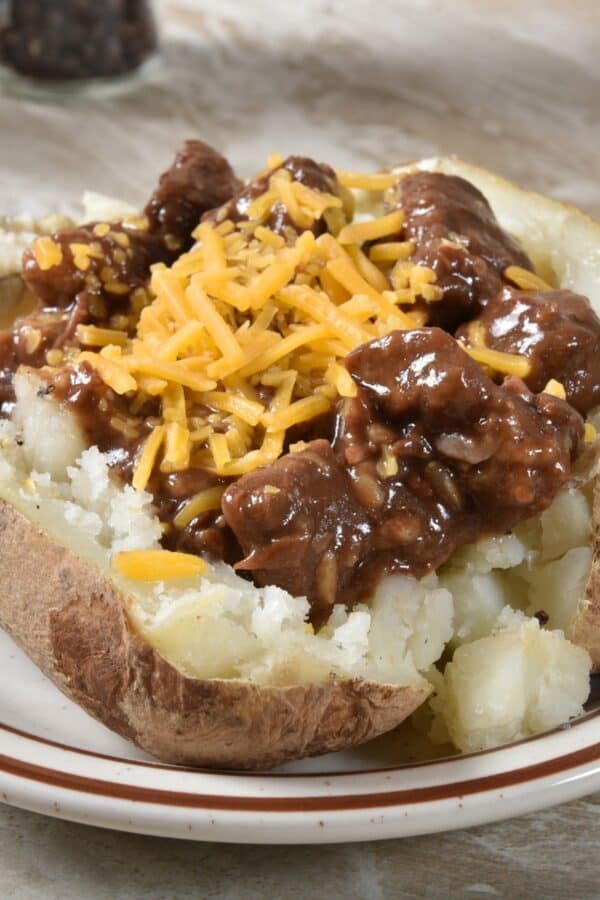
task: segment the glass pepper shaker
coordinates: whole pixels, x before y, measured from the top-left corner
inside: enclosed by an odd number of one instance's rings
[[[33,82],[49,84],[63,83],[72,85],[93,80],[109,80],[134,73],[156,53],[158,45],[156,24],[151,3],[147,0],[0,0],[0,61],[5,68]]]

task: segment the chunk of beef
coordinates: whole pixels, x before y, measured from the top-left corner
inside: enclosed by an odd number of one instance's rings
[[[241,184],[227,160],[208,145],[198,140],[188,140],[177,154],[173,165],[161,175],[158,186],[152,195],[145,209],[151,232],[161,234],[167,241],[167,246],[179,254],[190,246],[192,232],[206,211],[222,205],[241,188]]]
[[[209,146],[199,141],[187,141],[170,168],[163,175],[145,210],[145,219],[110,223],[92,223],[54,234],[52,240],[58,250],[59,262],[50,266],[40,264],[34,247],[24,253],[22,272],[24,281],[39,301],[40,307],[30,315],[19,320],[11,333],[0,333],[0,341],[10,346],[10,352],[2,352],[4,364],[0,375],[2,398],[10,400],[11,372],[21,363],[38,366],[44,364],[48,349],[80,345],[75,331],[78,324],[107,325],[113,314],[131,313],[133,299],[138,313],[145,300],[145,292],[151,265],[158,262],[170,263],[193,242],[192,232],[205,211],[226,201],[241,185],[227,161]]]
[[[404,233],[406,238],[415,242],[417,249],[411,261],[428,266],[435,271],[443,297],[441,301],[428,307],[432,323],[450,330],[477,313],[500,289],[503,269],[513,264],[532,270],[531,261],[514,240],[499,225],[486,199],[476,187],[461,177],[424,171],[407,175],[400,180],[388,205],[402,209],[405,213]]]
[[[41,268],[32,249],[25,252],[23,264],[23,279],[46,308],[67,307],[83,289],[101,297],[110,309],[125,305],[133,291],[147,282],[151,263],[160,262],[169,263],[192,244],[192,232],[204,212],[223,203],[241,186],[228,163],[222,156],[201,141],[187,141],[170,168],[161,175],[159,184],[146,206],[146,222],[112,223],[109,232],[103,235],[104,226],[93,223],[55,234],[52,239],[60,247],[62,260],[49,268]]]
[[[228,202],[219,209],[209,213],[204,217],[211,220],[222,221],[229,219],[236,223],[248,219],[248,211],[254,200],[266,193],[269,187],[269,180],[274,173],[280,170],[288,171],[292,179],[318,192],[331,194],[335,196],[342,196],[343,190],[333,169],[327,165],[305,157],[289,156],[284,162],[248,184]],[[286,206],[278,201],[272,207],[264,223],[275,232],[285,235],[294,235],[300,230]],[[316,234],[320,234],[327,230],[324,218],[316,218],[311,229]]]
[[[226,489],[222,502],[223,514],[247,557],[235,567],[250,572],[258,584],[276,584],[296,595],[307,595],[311,601],[313,622],[325,620],[336,597],[344,596],[349,588],[348,582],[359,562],[371,529],[368,513],[354,496],[347,473],[334,454],[331,446],[326,440],[314,440],[302,452],[288,453],[271,465],[251,472]]]
[[[522,291],[506,286],[487,305],[478,320],[484,328],[485,344],[491,348],[505,352],[524,355],[530,359],[532,366],[530,375],[524,380],[533,392],[541,392],[549,379],[555,379],[563,384],[569,402],[580,412],[585,413],[600,403],[600,322],[586,297],[565,290],[555,291]],[[469,326],[463,326],[456,334],[469,343]]]
[[[392,334],[358,348],[347,357],[347,367],[360,388],[358,398],[349,402],[338,443],[353,478],[360,476],[365,462],[370,473],[384,470],[382,456],[393,457],[399,473],[383,479],[392,487],[398,482],[410,484],[416,474],[419,490],[434,472],[433,495],[434,505],[447,507],[444,515],[449,517],[453,506],[462,513],[453,519],[466,518],[460,528],[505,532],[522,518],[542,511],[568,476],[583,434],[582,419],[568,404],[548,395],[534,396],[518,378],[506,379],[503,385],[495,385],[452,338],[436,327]],[[435,485],[447,485],[447,498]],[[381,505],[388,508],[390,497]]]
[[[35,246],[26,250],[23,257],[22,276],[26,284],[45,309],[66,309],[72,305],[83,291],[97,299],[95,321],[104,321],[111,313],[126,309],[133,292],[147,283],[151,264],[158,262],[168,262],[172,257],[160,234],[153,234],[115,223],[104,236],[97,232],[97,225],[93,223],[54,234],[51,239],[60,249],[61,262],[49,268],[41,268],[36,257]],[[82,247],[89,248],[89,255],[81,251]]]
[[[305,452],[287,454],[274,464],[243,477],[225,492],[222,511],[247,557],[238,567],[251,570],[260,584],[275,583],[296,594],[306,594],[313,605],[313,621],[322,622],[334,602],[352,603],[368,597],[383,574],[400,571],[419,577],[441,565],[458,545],[511,529],[518,521],[545,509],[568,478],[583,435],[582,418],[566,403],[549,395],[534,396],[518,379],[507,379],[502,386],[494,384],[453,338],[436,328],[394,333],[358,348],[347,357],[347,367],[359,388],[357,396],[341,404],[333,450],[327,441],[314,441]]]

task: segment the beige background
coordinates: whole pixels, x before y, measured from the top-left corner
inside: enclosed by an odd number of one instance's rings
[[[83,189],[92,188],[141,202],[182,138],[196,134],[220,147],[246,175],[260,167],[268,151],[307,153],[339,166],[374,167],[418,156],[452,151],[529,185],[574,202],[600,216],[600,7],[596,0],[538,2],[458,0],[379,0],[375,3],[308,0],[297,2],[224,0],[163,3],[166,45],[164,63],[145,86],[118,96],[71,98],[55,103],[0,96],[0,213],[74,208]],[[0,897],[5,898],[234,898],[549,897],[597,898],[600,894],[598,855],[600,797],[504,823],[451,834],[363,845],[316,848],[225,847],[122,835],[56,821],[0,806]]]

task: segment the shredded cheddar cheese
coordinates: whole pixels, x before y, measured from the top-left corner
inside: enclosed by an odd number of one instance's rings
[[[376,244],[371,247],[369,251],[369,257],[374,262],[394,262],[400,259],[406,259],[414,253],[415,249],[415,244],[411,241],[403,241],[399,242],[389,242]]]
[[[144,445],[136,467],[132,481],[133,487],[141,491],[145,490],[151,475],[159,450],[164,438],[164,426],[160,425],[154,428]]]
[[[121,366],[104,356],[88,351],[83,351],[77,359],[81,362],[88,362],[92,367],[96,369],[102,380],[118,394],[121,395],[137,389],[137,384],[134,378]]]
[[[550,379],[544,388],[543,393],[549,394],[562,400],[566,400],[566,392],[564,386],[558,381],[554,379]]]
[[[518,287],[523,290],[529,290],[552,291],[553,287],[535,273],[521,267],[513,265],[508,267],[504,270],[504,275]]]
[[[196,494],[188,500],[178,512],[174,518],[173,523],[176,528],[183,529],[195,518],[209,511],[221,508],[221,498],[225,489],[225,485],[217,485]]]
[[[392,188],[397,181],[399,177],[389,172],[368,174],[342,170],[336,172],[339,181],[344,187],[369,191],[384,191]]]
[[[511,354],[495,350],[485,347],[472,347],[463,345],[463,349],[475,360],[481,364],[488,367],[493,370],[508,375],[514,375],[520,378],[524,379],[531,373],[531,364],[530,360],[523,356],[515,354]]]
[[[185,553],[162,550],[154,551],[121,551],[114,556],[113,564],[116,571],[123,577],[134,580],[152,582],[194,577],[203,574],[206,569],[206,563],[198,556]]]
[[[112,344],[123,346],[127,344],[128,336],[126,332],[114,329],[102,328],[92,325],[83,325],[79,324],[76,329],[76,334],[79,341],[86,346],[94,346],[101,347]]]
[[[410,261],[416,245],[402,239],[403,213],[397,210],[366,221],[352,221],[349,199],[299,183],[273,156],[264,192],[252,199],[243,221],[202,221],[193,232],[196,243],[170,266],[153,265],[149,288],[132,305],[133,317],[114,320],[114,327],[78,326],[78,337],[86,349],[77,358],[93,366],[108,386],[132,399],[132,409],[140,410],[151,397],[159,408],[155,424],[138,453],[132,484],[146,490],[155,469],[168,474],[196,464],[224,478],[242,475],[277,459],[284,450],[290,429],[330,411],[338,397],[356,397],[357,387],[343,363],[344,357],[360,345],[399,329],[415,329],[428,321],[428,304],[443,299],[434,270]],[[491,351],[471,334],[469,354],[496,371],[526,376],[530,363],[522,357]],[[178,511],[174,525],[183,527],[202,513],[219,507],[222,485],[199,492]],[[343,171],[338,178],[345,188],[384,192],[397,181],[391,172],[367,175]],[[33,247],[39,265],[58,265],[60,247],[42,238]],[[85,269],[97,252],[93,245],[71,245],[75,264]],[[123,287],[109,265],[101,275],[104,289],[118,295]],[[286,223],[280,233],[271,227],[273,211],[285,207]],[[135,571],[153,570],[154,562],[132,558]],[[387,455],[380,462],[381,472],[392,474],[394,463]],[[315,224],[323,220],[328,227],[316,238]],[[99,237],[109,234],[102,223],[96,232]]]
[[[61,264],[63,257],[61,247],[49,236],[44,236],[37,239],[33,245],[33,253],[40,270],[45,271]]]
[[[338,236],[338,240],[340,244],[353,244],[377,239],[397,233],[403,225],[404,219],[404,213],[399,210],[378,218],[358,223],[349,224],[342,229]]]

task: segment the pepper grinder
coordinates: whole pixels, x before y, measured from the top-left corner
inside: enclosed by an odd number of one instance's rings
[[[97,87],[106,88],[138,75],[157,54],[158,40],[153,5],[149,0],[0,0],[0,60],[11,84],[25,91],[72,92]]]

